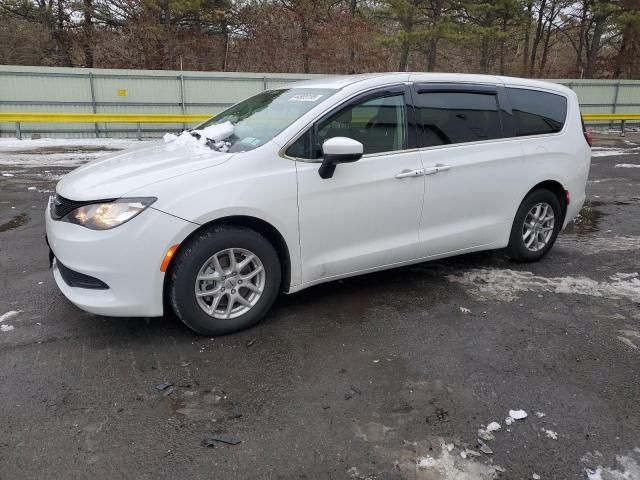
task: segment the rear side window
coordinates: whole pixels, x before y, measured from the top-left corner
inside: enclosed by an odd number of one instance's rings
[[[425,92],[417,95],[417,119],[422,131],[420,146],[427,147],[494,139],[502,137],[496,95],[470,92]]]
[[[506,88],[513,115],[515,125],[516,135],[521,136],[555,133],[561,131],[564,125],[567,111],[567,99],[563,96],[539,91],[514,88]]]

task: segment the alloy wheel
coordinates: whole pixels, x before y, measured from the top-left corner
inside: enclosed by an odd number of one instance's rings
[[[262,263],[258,256],[249,250],[238,248],[228,248],[218,252],[206,260],[198,272],[195,283],[195,294],[198,305],[207,315],[219,319],[233,319],[243,315],[253,308],[261,297],[265,286],[265,271]]]
[[[553,209],[547,202],[541,202],[536,204],[530,209],[525,218],[522,233],[522,239],[526,248],[531,251],[536,252],[545,248],[549,242],[553,234],[555,223],[555,217]]]

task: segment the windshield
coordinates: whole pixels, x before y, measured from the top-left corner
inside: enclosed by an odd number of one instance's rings
[[[223,124],[230,121],[233,126],[233,134],[224,140],[229,147],[228,152],[238,152],[254,149],[267,142],[307,112],[337,91],[330,89],[300,88],[267,90],[266,91],[241,102],[224,111],[196,128],[197,132],[211,126]]]

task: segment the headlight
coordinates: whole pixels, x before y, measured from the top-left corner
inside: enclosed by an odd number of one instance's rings
[[[145,198],[124,198],[109,202],[84,205],[68,213],[62,220],[71,223],[77,224],[93,230],[107,230],[118,226],[124,223],[138,215],[154,202],[156,198],[150,197]]]

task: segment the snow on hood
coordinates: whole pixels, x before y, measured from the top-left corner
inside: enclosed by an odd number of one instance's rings
[[[120,153],[113,156],[88,163],[64,176],[57,185],[56,192],[65,198],[80,201],[115,198],[120,197],[131,191],[147,185],[196,171],[213,167],[229,160],[234,154],[226,153],[214,150],[207,146],[192,143],[186,143],[180,148],[170,143],[137,150]]]
[[[175,149],[181,147],[190,146],[196,148],[210,149],[206,142],[212,141],[216,150],[223,152],[227,152],[229,148],[230,143],[223,141],[234,133],[234,125],[229,121],[220,124],[212,125],[200,130],[183,131],[182,134],[178,136],[169,132],[163,136],[164,143],[167,144],[169,149]]]

